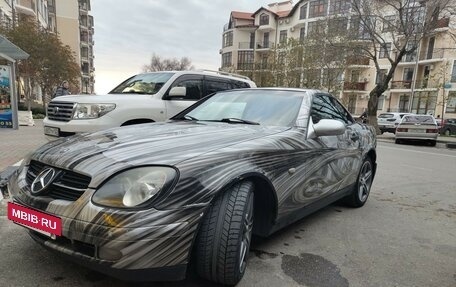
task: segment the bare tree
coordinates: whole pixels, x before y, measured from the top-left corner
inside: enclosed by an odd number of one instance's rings
[[[454,0],[352,0],[351,35],[355,37],[350,42],[352,46],[356,43],[361,55],[369,57],[374,63],[377,74],[381,73],[379,61],[379,54],[380,50],[389,52],[383,54],[388,60],[390,67],[387,73],[379,79],[370,94],[368,105],[368,120],[376,129],[378,133],[377,114],[378,99],[388,88],[389,84],[393,77],[397,67],[404,57],[410,56],[414,59],[419,56],[417,52],[422,39],[430,35],[436,28],[448,26],[450,15],[455,11]]]
[[[186,57],[182,57],[179,61],[177,58],[167,58],[163,59],[158,55],[154,53],[151,58],[150,64],[143,66],[143,71],[145,72],[168,71],[175,70],[173,71],[190,70],[194,69],[190,59]]]

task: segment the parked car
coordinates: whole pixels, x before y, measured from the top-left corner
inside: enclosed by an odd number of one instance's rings
[[[177,280],[185,277],[187,265],[191,259],[199,275],[209,280],[224,284],[236,284],[245,273],[252,234],[267,236],[295,221],[333,202],[341,199],[353,207],[361,207],[366,203],[376,171],[376,136],[372,127],[355,122],[347,110],[331,95],[319,91],[295,89],[271,89],[245,89],[219,92],[200,101],[164,123],[152,123],[112,129],[91,134],[82,134],[48,143],[31,154],[12,178],[9,187],[13,201],[8,206],[8,218],[27,228],[31,237],[39,243],[77,262],[118,278],[141,281],[150,280]]]
[[[387,113],[383,113],[378,116],[378,125],[380,130],[382,134],[385,132],[395,133],[397,127],[404,115],[412,114],[410,113],[403,113],[389,112]]]
[[[448,136],[451,135],[456,135],[456,118],[448,118],[450,119],[445,119],[443,120],[443,124],[440,129],[440,133]]]
[[[167,72],[145,73],[133,76],[120,84],[107,95],[73,95],[54,98],[49,104],[47,110],[47,116],[44,120],[44,133],[50,139],[69,136],[77,133],[98,131],[110,128],[143,123],[163,121],[176,114],[207,95],[218,91],[232,89],[257,87],[248,77],[228,73],[205,71],[177,71],[175,72]]]
[[[414,140],[425,141],[429,142],[433,146],[435,146],[438,135],[438,127],[436,121],[432,115],[405,115],[402,119],[396,130],[395,141],[396,143],[400,143],[406,141]]]

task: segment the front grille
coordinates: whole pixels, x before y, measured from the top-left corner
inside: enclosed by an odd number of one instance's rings
[[[63,121],[67,122],[71,120],[73,115],[74,109],[74,103],[64,102],[57,102],[51,101],[53,102],[50,102],[47,108],[47,116],[49,120]]]
[[[91,179],[89,176],[83,175],[72,171],[61,169],[55,168],[57,172],[57,175],[51,184],[44,193],[44,195],[39,196],[48,196],[54,199],[61,199],[65,200],[74,201],[78,199],[85,191],[88,187],[90,183]],[[31,185],[33,181],[42,170],[47,166],[44,164],[37,161],[31,161],[31,162],[27,171],[26,178],[27,183]]]

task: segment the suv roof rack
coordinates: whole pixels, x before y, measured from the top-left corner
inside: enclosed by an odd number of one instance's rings
[[[243,75],[232,73],[220,71],[205,69],[201,69],[197,70],[197,71],[213,73],[226,76],[230,76],[240,78],[247,80],[252,80],[248,77]]]

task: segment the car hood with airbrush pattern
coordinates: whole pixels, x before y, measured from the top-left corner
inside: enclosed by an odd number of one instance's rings
[[[96,187],[102,180],[119,171],[130,167],[148,165],[173,165],[205,153],[243,142],[282,132],[291,128],[285,127],[267,127],[256,125],[244,125],[223,123],[169,122],[137,125],[112,129],[91,134],[84,134],[58,140],[44,145],[32,154],[31,159],[53,166],[77,172],[92,177],[91,187]]]

